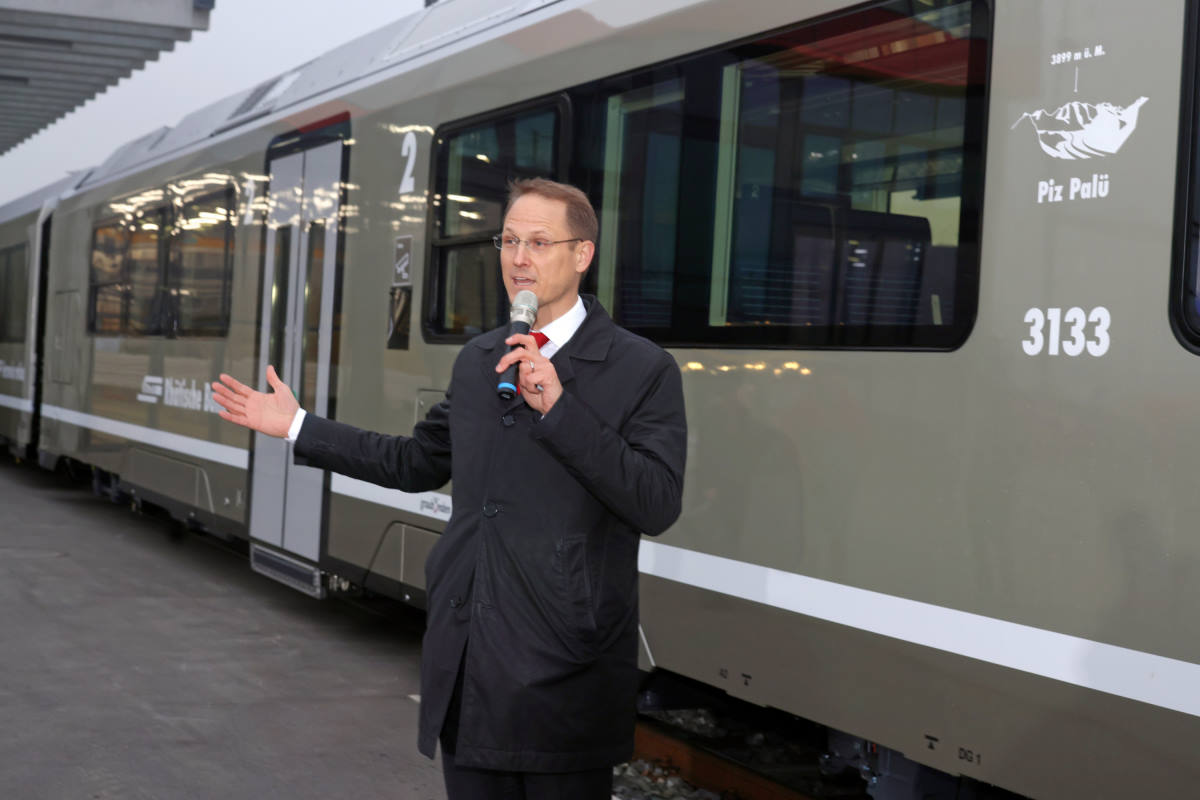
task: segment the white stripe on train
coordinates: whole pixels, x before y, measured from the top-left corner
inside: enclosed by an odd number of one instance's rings
[[[246,449],[217,443],[98,416],[65,408],[43,404],[43,416],[81,427],[201,458],[213,462],[244,469],[248,468],[249,454]]]
[[[1026,672],[1200,717],[1200,665],[989,617],[894,596],[667,545],[654,541],[642,540],[638,568],[644,573],[889,637]]]
[[[32,400],[22,397],[0,394],[0,407],[5,407],[28,413],[32,413]]]
[[[639,569],[642,573],[900,640],[1200,717],[1200,665],[1069,635],[680,548],[644,538],[639,552]],[[246,450],[61,408],[44,405],[45,417],[244,469],[249,465]],[[446,521],[450,516],[450,496],[439,492],[406,493],[335,474],[331,476],[331,490],[338,494]],[[0,405],[31,411],[29,400],[0,395]]]

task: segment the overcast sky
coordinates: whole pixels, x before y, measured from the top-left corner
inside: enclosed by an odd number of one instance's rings
[[[254,85],[359,36],[424,8],[424,0],[219,0],[210,16],[209,31],[195,32],[190,41],[177,43],[173,51],[167,52],[0,158],[0,205],[57,180],[72,171],[98,165],[122,144],[162,126],[174,126],[189,112]]]

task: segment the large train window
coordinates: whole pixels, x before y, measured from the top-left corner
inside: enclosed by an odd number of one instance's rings
[[[600,299],[622,325],[669,345],[945,348],[960,345],[970,328],[976,307],[987,35],[986,3],[970,0],[929,3],[890,2],[824,19],[716,52],[592,84],[572,92],[576,154],[571,177],[590,194],[602,217],[594,279]]]
[[[170,256],[168,260],[167,290],[172,300],[175,334],[181,336],[224,336],[228,330],[230,312],[233,260],[233,227],[231,218],[234,201],[232,188],[185,203],[178,213],[170,243]]]
[[[465,338],[500,325],[507,316],[508,299],[501,279],[498,255],[491,238],[500,231],[510,180],[523,177],[555,177],[559,166],[559,108],[543,106],[515,111],[438,131],[434,207],[433,272],[426,314],[426,331],[436,338]]]
[[[1179,156],[1181,168],[1178,174],[1172,289],[1170,303],[1172,327],[1181,343],[1194,352],[1200,353],[1200,103],[1196,103],[1196,93],[1200,88],[1200,48],[1195,44],[1200,33],[1200,8],[1188,3],[1184,31],[1184,64],[1182,93],[1180,151]]]
[[[89,332],[104,335],[149,335],[162,333],[163,305],[161,301],[162,281],[162,241],[167,215],[165,208],[146,212],[133,221],[115,221],[97,226],[93,231],[89,286]]]
[[[109,207],[123,214],[121,219],[98,224],[93,230],[89,277],[88,331],[100,335],[224,336],[228,330],[231,298],[233,233],[233,189],[228,189],[186,202],[174,209],[162,206],[139,211],[134,201],[113,202]],[[164,192],[156,190],[134,199],[150,196],[159,203]]]
[[[0,342],[11,343],[25,342],[28,299],[28,279],[29,271],[26,245],[22,244],[0,250],[0,299]]]

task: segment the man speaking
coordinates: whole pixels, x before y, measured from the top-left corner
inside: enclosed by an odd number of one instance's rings
[[[446,397],[407,437],[382,435],[306,414],[270,366],[266,372],[273,394],[256,392],[226,374],[212,387],[223,418],[272,435],[293,437],[296,461],[408,492],[432,490],[453,479],[453,515],[426,563],[428,619],[422,654],[419,749],[432,758],[440,738],[449,800],[488,798],[607,800],[611,797],[611,767],[632,755],[637,683],[637,557],[640,534],[659,535],[680,513],[686,446],[686,425],[679,369],[669,353],[617,326],[593,296],[579,296],[579,284],[593,257],[599,227],[595,212],[581,190],[540,178],[513,182],[502,232],[497,238],[505,289],[518,302],[533,319],[531,334],[516,325],[482,334],[465,345],[456,360]]]

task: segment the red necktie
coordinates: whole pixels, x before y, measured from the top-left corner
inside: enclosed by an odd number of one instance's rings
[[[548,336],[539,331],[531,331],[530,334],[534,338],[539,350],[549,341]],[[520,388],[518,385],[517,390],[517,394],[520,395]]]

